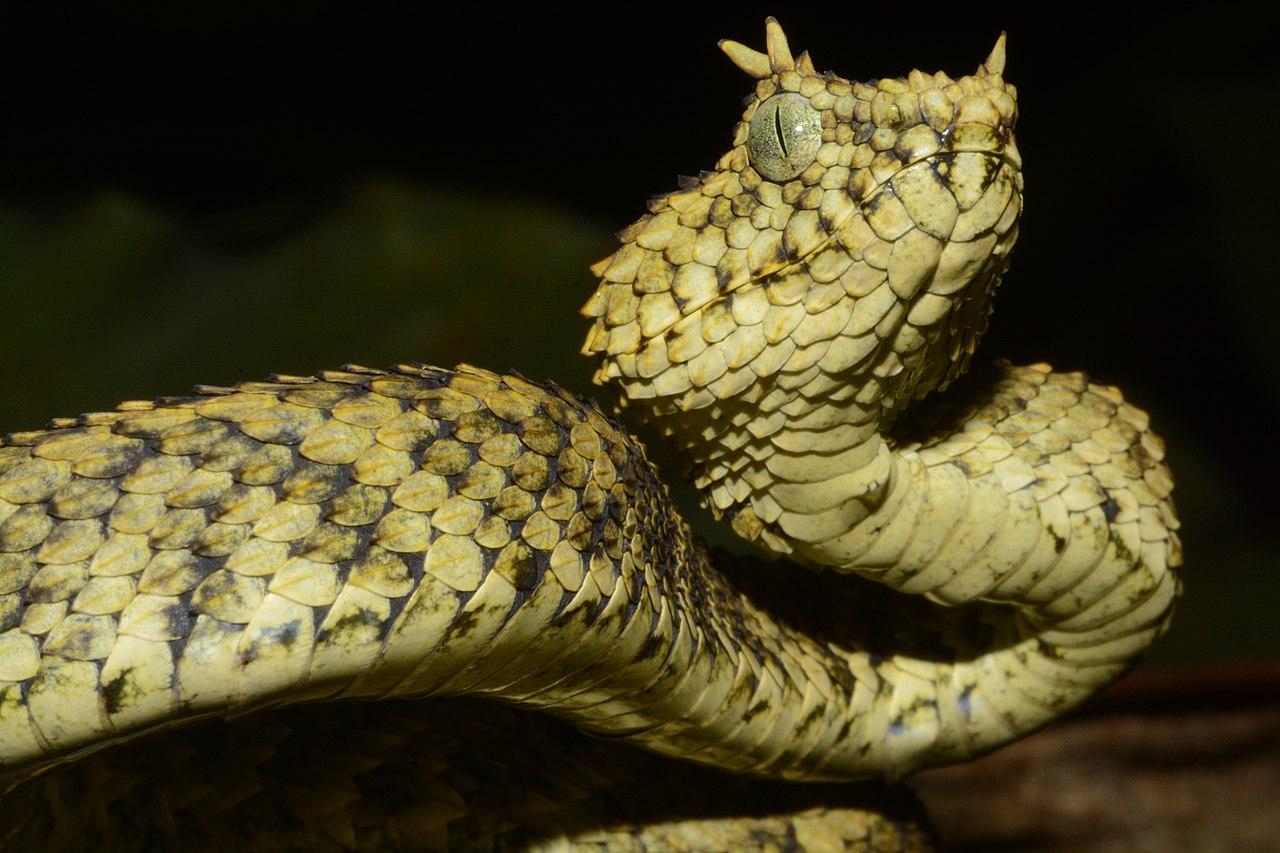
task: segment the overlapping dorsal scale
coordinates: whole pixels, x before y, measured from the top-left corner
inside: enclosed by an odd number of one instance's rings
[[[552,615],[604,606],[648,626],[651,618],[636,602],[649,567],[668,563],[688,535],[665,515],[666,497],[642,463],[637,477],[635,442],[592,407],[554,387],[464,366],[452,371],[405,365],[390,373],[352,366],[313,377],[282,377],[225,388],[203,387],[190,397],[124,404],[120,410],[58,421],[49,429],[0,438],[0,694],[26,696],[30,705],[0,714],[0,743],[9,759],[54,754],[165,718],[243,703],[278,690],[339,683],[357,667],[371,668],[362,696],[447,680],[466,658],[442,654],[427,668],[417,666],[424,641],[448,644],[472,612],[521,606],[521,618],[503,629],[512,649],[529,649],[516,635],[546,624]],[[489,674],[511,660],[489,660]]]

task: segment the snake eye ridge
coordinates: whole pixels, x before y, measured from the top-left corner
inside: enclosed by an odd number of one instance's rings
[[[822,140],[822,124],[820,115],[807,98],[795,93],[785,93],[771,97],[760,104],[750,122],[747,143],[751,165],[766,179],[777,182],[787,181],[797,176],[814,161]]]

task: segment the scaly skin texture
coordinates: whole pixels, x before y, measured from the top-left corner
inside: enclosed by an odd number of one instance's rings
[[[599,271],[587,351],[604,355],[600,375],[689,453],[710,506],[771,553],[835,573],[710,556],[680,518],[639,443],[605,415],[556,387],[470,368],[346,369],[134,404],[6,437],[0,448],[0,763],[13,788],[0,805],[0,838],[18,846],[59,836],[132,847],[177,839],[207,846],[598,846],[712,849],[758,844],[903,848],[925,843],[909,812],[861,789],[791,788],[722,779],[620,746],[581,745],[562,723],[439,699],[414,706],[407,698],[481,696],[548,713],[587,731],[724,770],[799,781],[900,776],[923,764],[960,760],[1035,729],[1117,676],[1164,626],[1177,588],[1177,539],[1160,443],[1117,391],[1042,366],[974,371],[935,401],[916,401],[960,376],[979,337],[1016,231],[1022,181],[1012,135],[1014,89],[1003,82],[1003,39],[976,75],[953,82],[943,74],[852,85],[793,56],[772,20],[765,54],[726,42],[729,57],[759,80],[730,150],[715,169],[653,204]],[[102,753],[103,746],[198,719],[337,697],[400,702],[304,709],[166,734]],[[610,794],[625,786],[661,789],[666,803]],[[712,785],[726,792],[711,805],[699,797]]]

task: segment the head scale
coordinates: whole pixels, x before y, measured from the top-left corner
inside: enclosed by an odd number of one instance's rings
[[[905,78],[855,84],[816,69],[807,53],[793,56],[782,28],[770,17],[764,54],[728,40],[720,48],[757,83],[726,155],[683,189],[652,200],[649,213],[620,233],[621,249],[592,269],[602,281],[582,312],[594,320],[583,351],[602,356],[597,382],[616,381],[630,401],[645,399],[660,413],[688,413],[734,401],[750,404],[821,390],[821,384],[869,386],[886,416],[962,371],[985,326],[990,296],[1006,267],[1021,208],[1021,164],[1011,131],[1016,117],[1016,89],[1003,81],[1004,35],[975,74],[959,79],[913,71]]]

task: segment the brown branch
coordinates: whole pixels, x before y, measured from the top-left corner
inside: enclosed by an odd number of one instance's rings
[[[1109,850],[1273,850],[1280,841],[1280,665],[1248,665],[1208,669],[1144,670],[1121,681],[1086,712],[974,763],[922,773],[915,781],[946,849]]]

